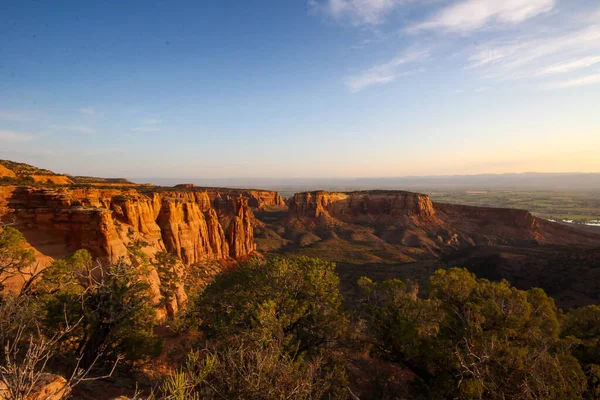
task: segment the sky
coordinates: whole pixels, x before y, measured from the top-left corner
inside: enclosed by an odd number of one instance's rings
[[[60,1],[0,0],[0,158],[25,162],[64,173],[113,177],[206,178],[378,177],[522,172],[600,172],[600,3],[596,0],[319,0],[188,1],[155,0]]]

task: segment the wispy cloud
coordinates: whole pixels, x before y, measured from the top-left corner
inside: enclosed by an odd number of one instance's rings
[[[425,21],[410,27],[409,30],[416,31],[420,30],[437,29],[448,31],[461,32],[470,31],[482,28],[490,23],[511,24],[516,24],[550,11],[553,10],[557,0],[462,0],[439,11]]]
[[[161,120],[155,119],[148,119],[143,121],[143,124],[153,125],[160,124],[161,122]]]
[[[598,74],[594,74],[576,78],[554,83],[548,84],[546,87],[550,89],[560,89],[576,87],[592,85],[600,84],[600,73],[596,73]]]
[[[96,115],[96,110],[92,107],[83,107],[85,108],[80,108],[79,111],[80,113],[88,115]]]
[[[36,138],[36,136],[26,133],[14,131],[0,130],[0,140],[8,142],[23,142],[30,141]]]
[[[568,61],[555,64],[547,67],[540,71],[541,75],[549,74],[564,73],[579,69],[587,68],[600,62],[600,56],[590,56]]]
[[[563,72],[570,72],[577,69],[585,68],[600,62],[600,56],[592,55],[600,53],[600,25],[593,25],[565,32],[551,34],[546,31],[543,36],[524,39],[517,38],[505,43],[484,43],[468,58],[469,68],[485,68],[487,77],[504,79],[517,78],[529,78]]]
[[[347,20],[354,25],[372,25],[381,23],[387,14],[393,10],[396,6],[413,2],[410,0],[309,0],[309,6],[312,11],[321,12],[337,20]]]
[[[424,50],[420,51],[410,50],[403,54],[385,63],[374,66],[355,75],[347,77],[345,82],[350,91],[357,92],[373,85],[377,85],[389,83],[397,79],[398,77],[420,72],[420,69],[415,69],[413,64],[420,62],[428,58],[430,53]],[[403,69],[406,65],[414,67],[411,69]]]

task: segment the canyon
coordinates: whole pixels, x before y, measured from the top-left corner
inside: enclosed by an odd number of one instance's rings
[[[114,263],[121,259],[129,261],[131,246],[137,246],[151,261],[158,252],[167,252],[176,256],[179,261],[178,272],[182,277],[185,267],[201,264],[212,264],[215,271],[219,271],[219,267],[250,257],[256,250],[253,234],[253,209],[260,210],[270,207],[280,207],[285,203],[277,192],[189,187],[165,188],[143,185],[119,185],[90,182],[89,178],[84,185],[74,184],[67,176],[50,173],[38,176],[38,170],[32,167],[26,171],[36,173],[24,175],[0,164],[2,174],[7,178],[0,187],[0,222],[19,229],[36,255],[36,271],[45,268],[54,260],[65,257],[79,249],[85,249],[100,263]],[[156,305],[161,301],[159,273],[150,264],[148,276]],[[181,282],[173,299],[167,299],[167,311],[173,313],[187,300]],[[10,280],[8,287],[16,291],[23,282],[23,277]]]
[[[42,267],[79,249],[86,249],[95,259],[106,262],[128,259],[131,245],[138,245],[151,261],[158,252],[167,252],[177,257],[181,276],[193,265],[219,272],[219,266],[231,265],[255,255],[277,254],[287,256],[308,255],[336,262],[343,284],[355,282],[359,276],[411,278],[424,283],[432,270],[455,265],[466,266],[491,279],[509,279],[513,284],[534,285],[538,282],[556,289],[567,306],[585,304],[600,298],[600,288],[592,288],[576,279],[565,279],[568,271],[552,265],[558,259],[563,265],[572,259],[582,260],[580,265],[571,267],[591,279],[588,266],[600,265],[600,254],[592,249],[600,248],[600,235],[575,229],[535,217],[526,210],[477,207],[434,202],[425,194],[391,190],[378,190],[349,192],[303,191],[285,200],[277,191],[247,189],[207,188],[184,183],[171,187],[140,185],[125,180],[85,177],[70,177],[18,163],[0,164],[3,182],[0,186],[0,220],[18,228],[35,251],[38,264]],[[176,297],[167,302],[167,311],[174,312],[187,300],[181,284]],[[158,305],[161,281],[153,266],[148,276]],[[573,287],[586,296],[574,296]],[[43,178],[22,180],[35,175]]]

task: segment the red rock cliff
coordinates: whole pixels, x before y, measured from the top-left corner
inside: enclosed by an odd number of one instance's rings
[[[207,192],[146,191],[141,193],[133,189],[43,189],[31,187],[0,186],[0,219],[6,222],[16,220],[16,226],[35,250],[38,260],[45,266],[54,259],[64,257],[77,249],[87,249],[94,257],[113,262],[129,256],[127,246],[133,240],[142,240],[148,244],[142,250],[152,258],[156,252],[165,250],[177,256],[183,265],[190,265],[204,262],[245,258],[255,250],[252,228],[253,214],[248,205],[248,199],[242,197],[232,200],[232,205],[217,212]],[[148,278],[158,305],[160,298],[160,282],[157,271],[150,267]],[[172,312],[186,299],[182,287],[177,290],[177,299],[167,299],[167,309]]]
[[[400,191],[370,191],[339,193],[317,191],[311,192],[298,193],[287,203],[290,217],[299,219],[306,218],[317,218],[324,222],[329,221],[333,218],[349,222],[360,222],[366,220],[386,220],[400,218],[428,218],[434,216],[435,212],[428,196],[420,194]]]
[[[289,210],[288,223],[299,224],[304,228],[311,228],[325,225],[333,227],[339,224],[357,224],[363,226],[385,228],[380,235],[386,241],[411,247],[419,246],[433,252],[437,252],[475,245],[501,245],[534,246],[548,244],[585,244],[596,245],[600,244],[600,236],[579,231],[536,218],[526,210],[477,207],[437,203],[432,203],[427,195],[400,191],[370,191],[339,193],[318,191],[314,192],[297,193],[288,203]]]
[[[186,265],[205,261],[244,257],[254,251],[251,223],[253,215],[245,198],[229,199],[230,204],[219,211],[212,205],[208,192],[188,192],[158,191],[141,193],[135,190],[103,189],[67,189],[49,190],[27,187],[3,186],[0,191],[0,218],[16,218],[21,229],[33,245],[40,244],[43,253],[46,248],[54,256],[81,248],[87,248],[95,257],[103,257],[113,261],[127,254],[126,246],[131,239],[142,239],[150,245],[145,249],[151,255],[164,249],[179,256]],[[231,242],[236,245],[230,251]]]

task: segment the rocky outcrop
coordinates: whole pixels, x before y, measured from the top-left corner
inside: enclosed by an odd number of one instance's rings
[[[453,227],[461,236],[470,238],[473,243],[487,245],[491,244],[514,245],[518,246],[529,245],[554,244],[600,245],[600,235],[585,232],[537,218],[526,210],[499,208],[479,207],[440,203],[433,203],[438,217],[448,225]]]
[[[246,258],[255,250],[252,228],[253,215],[245,198],[229,199],[232,204],[219,210],[214,207],[207,192],[151,191],[139,192],[133,189],[44,189],[22,186],[0,186],[0,220],[5,221],[16,221],[16,226],[35,250],[39,261],[46,265],[53,259],[64,257],[77,249],[86,249],[96,258],[112,262],[129,257],[128,245],[141,240],[144,244],[142,250],[152,259],[157,252],[166,251],[178,257],[182,266],[216,261]],[[160,279],[157,271],[151,267],[147,278],[152,288],[156,304],[160,302]],[[173,312],[181,301],[186,301],[182,286],[176,290],[175,299],[167,299],[167,307]]]
[[[38,380],[25,399],[30,400],[58,400],[66,398],[69,395],[70,389],[65,378],[59,375],[44,373],[39,376]],[[10,400],[14,398],[4,384],[0,382],[0,400]]]
[[[11,170],[0,164],[0,178],[4,177],[15,178],[16,176],[16,174]]]
[[[18,179],[28,179],[36,183],[43,183],[57,185],[71,185],[73,182],[68,176],[54,173],[54,172],[27,164],[15,162],[8,160],[0,160],[0,177],[8,177]]]
[[[88,249],[93,255],[114,261],[127,255],[127,246],[131,240],[141,239],[149,245],[144,250],[151,256],[158,251],[166,250],[178,256],[184,264],[190,265],[198,262],[243,257],[254,251],[251,225],[253,217],[246,198],[229,199],[229,205],[220,209],[214,207],[207,192],[185,192],[163,191],[140,193],[135,190],[101,189],[71,189],[50,190],[25,187],[3,186],[0,190],[0,217],[14,217],[27,236],[35,242],[36,234],[48,233],[53,243],[44,243],[56,247],[57,252],[63,246],[63,253],[82,248]],[[234,249],[229,246],[234,243]]]
[[[288,206],[290,217],[298,219],[311,218],[316,218],[322,223],[330,223],[336,220],[361,223],[366,222],[389,221],[396,219],[414,218],[421,219],[433,217],[435,213],[432,203],[428,196],[420,194],[401,191],[369,191],[342,193],[334,193],[321,191],[298,193],[289,201]]]
[[[227,238],[230,250],[230,255],[234,258],[241,258],[255,251],[256,247],[254,241],[252,223],[253,216],[248,206],[248,199],[241,197],[239,197],[236,202],[237,211],[236,216],[231,220],[227,234]]]
[[[30,175],[34,182],[38,183],[42,183],[58,185],[68,185],[73,184],[73,181],[64,175]]]
[[[166,249],[180,258],[184,264],[189,265],[204,261],[228,258],[229,254],[229,248],[214,209],[210,209],[208,215],[209,223],[197,203],[178,199],[164,199],[157,219]]]
[[[321,235],[327,235],[327,229],[352,231],[352,225],[359,225],[364,228],[371,229],[381,239],[390,244],[420,248],[437,255],[444,252],[477,245],[537,246],[547,244],[577,244],[600,245],[600,235],[582,232],[539,219],[524,210],[488,208],[436,203],[432,202],[427,195],[398,191],[370,191],[339,193],[318,191],[298,193],[288,201],[289,216],[286,222],[288,227],[300,225],[300,229],[319,230]]]
[[[286,205],[284,200],[278,192],[274,191],[237,189],[207,189],[206,191],[215,207],[220,210],[227,210],[231,211],[235,207],[237,198],[241,196],[248,199],[248,206],[254,209],[261,210],[271,208],[284,208]]]

